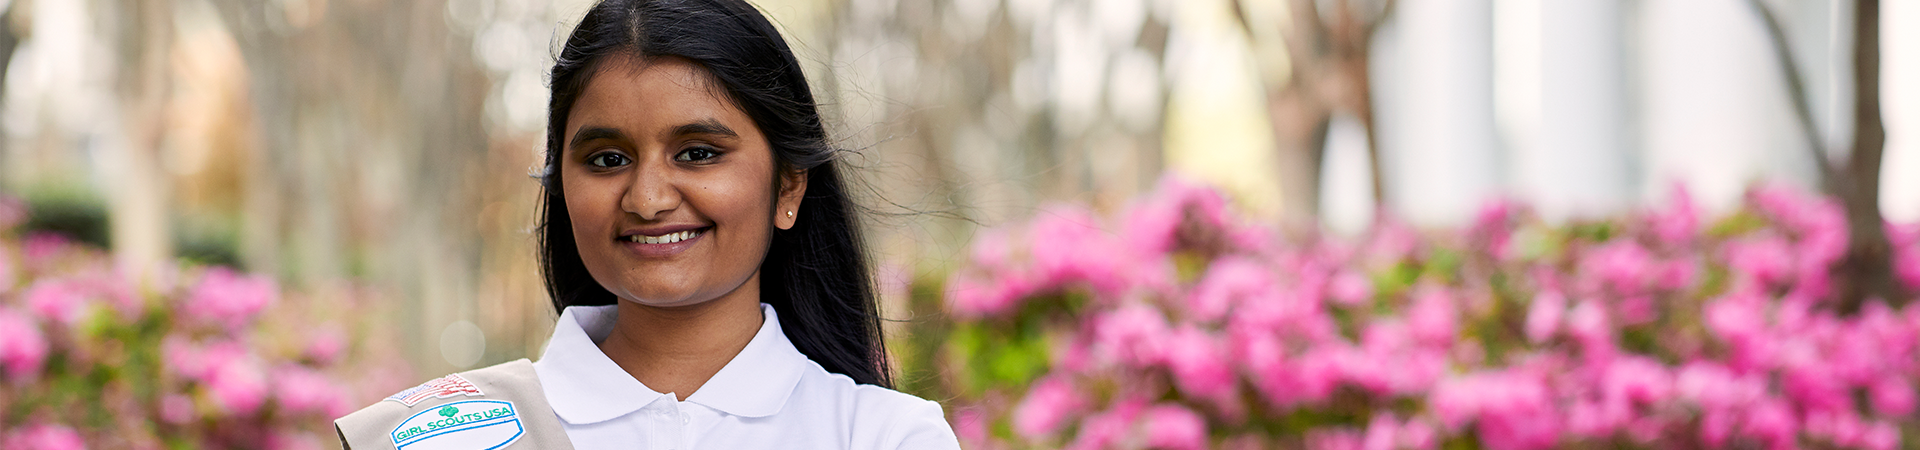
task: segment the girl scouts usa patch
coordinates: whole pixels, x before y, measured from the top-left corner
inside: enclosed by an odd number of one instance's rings
[[[446,398],[458,395],[471,396],[479,396],[484,394],[470,382],[457,374],[451,374],[441,378],[432,380],[418,386],[400,392],[385,399],[387,401],[397,401],[409,407],[430,398]]]
[[[395,448],[403,450],[467,450],[498,449],[513,443],[524,434],[524,427],[512,402],[499,400],[469,400],[448,403],[435,408],[423,410],[410,417],[389,433]]]

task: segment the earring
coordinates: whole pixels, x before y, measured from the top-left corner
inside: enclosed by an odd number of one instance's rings
[[[789,218],[793,218],[795,216],[795,212],[791,210],[787,212],[787,215]]]

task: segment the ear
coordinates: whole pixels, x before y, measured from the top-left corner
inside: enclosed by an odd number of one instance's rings
[[[800,206],[805,194],[807,183],[807,170],[794,170],[783,173],[780,177],[780,187],[776,201],[776,207],[774,221],[776,227],[783,230],[790,229],[797,223]]]

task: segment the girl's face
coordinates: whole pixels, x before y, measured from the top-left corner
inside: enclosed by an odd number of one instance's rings
[[[749,287],[757,303],[757,272],[768,249],[773,228],[791,228],[805,187],[805,173],[783,173],[775,187],[775,164],[769,143],[748,115],[735,106],[701,66],[680,58],[653,58],[645,61],[615,56],[593,75],[568,114],[564,152],[559,160],[565,204],[576,245],[585,266],[598,283],[619,298],[649,306],[666,307],[696,305]]]

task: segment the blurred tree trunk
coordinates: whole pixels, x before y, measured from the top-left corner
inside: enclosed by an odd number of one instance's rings
[[[1351,114],[1365,131],[1369,166],[1371,197],[1376,208],[1386,205],[1370,71],[1371,48],[1376,31],[1391,15],[1397,1],[1386,0],[1373,11],[1367,11],[1373,4],[1364,0],[1341,0],[1330,2],[1311,0],[1288,0],[1287,22],[1279,36],[1286,51],[1288,76],[1277,83],[1269,79],[1266,87],[1268,108],[1280,164],[1283,206],[1288,217],[1315,219],[1321,213],[1320,194],[1328,133],[1334,113]],[[1236,16],[1251,41],[1260,41],[1262,34],[1253,30],[1267,25],[1249,14],[1248,0],[1234,0]],[[1333,8],[1330,15],[1320,10],[1321,3],[1330,3]]]
[[[145,278],[171,256],[167,208],[168,177],[161,163],[161,147],[167,128],[165,111],[171,91],[171,50],[174,18],[172,3],[167,0],[110,1],[103,9],[117,12],[109,29],[118,29],[115,48],[119,65],[117,88],[120,101],[121,157],[113,171],[119,174],[110,194],[110,226],[113,252],[121,266]]]
[[[15,22],[27,20],[18,12],[20,3],[26,0],[16,0],[4,7],[0,7],[0,86],[5,86],[7,70],[10,64],[12,56],[20,43],[22,37],[17,34],[20,30],[15,26]],[[0,136],[0,173],[5,173],[6,158],[2,155],[8,155],[7,147],[9,139]],[[9,188],[4,183],[0,183],[0,189]]]
[[[1880,106],[1880,63],[1879,0],[1861,0],[1856,3],[1854,18],[1852,63],[1854,86],[1854,110],[1853,145],[1836,187],[1846,206],[1851,239],[1849,253],[1841,268],[1844,273],[1854,275],[1853,283],[1846,283],[1842,298],[1849,301],[1845,309],[1856,309],[1860,301],[1871,295],[1900,304],[1907,298],[1893,278],[1891,262],[1892,253],[1879,203],[1881,168],[1886,137]]]
[[[7,69],[10,65],[12,58],[22,39],[20,33],[24,31],[16,26],[16,21],[24,22],[30,19],[23,14],[19,12],[21,3],[27,0],[16,0],[0,10],[0,87],[5,86]],[[8,136],[0,135],[0,173],[7,173],[7,167],[9,150],[8,146],[11,140]],[[9,186],[8,183],[0,182],[0,189],[17,188],[20,186]]]
[[[472,40],[449,29],[445,2],[293,1],[211,0],[238,44],[247,67],[258,129],[249,176],[241,245],[241,258],[261,271],[278,274],[296,285],[352,278],[397,291],[395,324],[411,333],[403,344],[423,371],[438,371],[440,333],[456,320],[472,320],[480,257],[477,221],[481,208],[479,195],[461,195],[496,177],[518,175],[486,173],[487,137],[482,121],[490,83],[473,59]]]
[[[1826,194],[1839,198],[1845,208],[1849,235],[1848,253],[1835,269],[1842,311],[1854,312],[1868,299],[1877,298],[1900,306],[1907,296],[1893,277],[1891,259],[1892,253],[1879,204],[1880,176],[1885,143],[1885,131],[1880,109],[1880,65],[1879,0],[1859,0],[1854,3],[1851,61],[1854,91],[1853,143],[1844,162],[1837,163],[1830,157],[1818,134],[1803,77],[1794,61],[1785,32],[1774,13],[1760,0],[1749,0],[1749,4],[1764,22],[1810,152],[1819,175],[1819,184]]]

